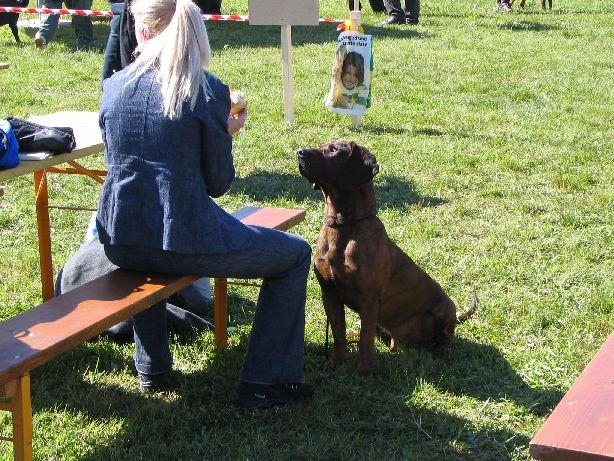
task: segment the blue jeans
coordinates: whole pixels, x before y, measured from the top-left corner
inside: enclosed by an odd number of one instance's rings
[[[101,74],[101,81],[111,76],[115,72],[121,69],[119,35],[121,15],[124,7],[124,2],[119,3],[109,3],[110,10],[113,15],[109,25],[109,34],[105,50]]]
[[[93,27],[91,17],[87,16],[75,16],[72,16],[72,25],[77,37],[77,48],[82,48],[89,45],[93,38]],[[47,16],[37,33],[36,36],[42,38],[45,43],[49,43],[53,38],[57,29],[59,21],[59,15],[53,14]],[[44,0],[44,7],[52,9],[58,9],[62,8],[62,3],[65,3],[68,9],[83,9],[87,10],[91,9],[92,4],[92,0]]]
[[[311,263],[311,247],[305,240],[293,234],[254,226],[246,226],[245,231],[250,245],[245,249],[222,254],[182,254],[148,247],[104,245],[108,259],[118,266],[126,269],[174,274],[186,274],[225,278],[262,278],[263,282],[260,291],[247,351],[239,380],[256,383],[284,383],[299,382],[303,380],[306,282]],[[172,361],[166,328],[164,301],[134,316],[135,364],[138,372],[151,374],[164,373],[171,369]]]

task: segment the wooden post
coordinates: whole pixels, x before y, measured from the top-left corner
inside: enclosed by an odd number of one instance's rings
[[[359,0],[354,0],[354,9],[350,13],[350,30],[354,31],[358,31],[360,27],[361,23],[361,15],[359,3]],[[353,127],[357,129],[360,128],[361,122],[361,115],[351,115],[351,118]]]
[[[286,123],[294,123],[293,102],[293,91],[292,78],[293,74],[292,67],[292,53],[291,30],[291,25],[281,25],[282,64],[283,82],[284,119]]]

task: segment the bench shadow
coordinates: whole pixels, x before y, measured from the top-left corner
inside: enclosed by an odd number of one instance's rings
[[[256,171],[244,177],[237,177],[233,184],[232,192],[249,196],[258,202],[269,203],[282,197],[290,197],[298,202],[322,202],[322,195],[320,191],[314,191],[306,179],[298,175],[260,171]],[[412,180],[395,176],[380,175],[376,176],[374,183],[377,203],[380,209],[397,209],[404,210],[411,206],[416,205],[423,207],[435,207],[446,203],[446,200],[437,197],[425,196],[420,194]]]

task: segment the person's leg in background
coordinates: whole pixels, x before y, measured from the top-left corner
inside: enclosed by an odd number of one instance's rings
[[[221,6],[222,0],[196,0],[194,1],[204,14],[221,14]]]
[[[405,13],[406,23],[409,25],[415,25],[419,23],[420,9],[420,0],[405,0]]]
[[[101,74],[101,81],[111,76],[115,72],[121,69],[121,63],[119,45],[119,32],[122,12],[124,7],[124,2],[111,2],[108,4],[113,15],[109,25],[109,34],[105,50]]]
[[[497,4],[494,9],[495,11],[502,12],[511,12],[512,10],[509,0],[497,0]]]
[[[59,15],[55,14],[51,14],[46,17],[35,35],[35,47],[40,50],[44,48],[53,38],[57,29],[59,21]],[[62,6],[62,0],[45,0],[42,5],[44,8],[55,9],[60,9]]]
[[[406,22],[404,10],[400,7],[400,0],[384,0],[384,5],[389,16],[388,18],[381,23],[381,25],[396,25],[405,24]]]
[[[93,24],[90,16],[82,16],[74,15],[72,18],[72,26],[76,35],[76,45],[77,49],[83,49],[89,47],[90,44],[93,38]],[[68,8],[74,9],[91,10],[92,4],[92,0],[65,0]]]

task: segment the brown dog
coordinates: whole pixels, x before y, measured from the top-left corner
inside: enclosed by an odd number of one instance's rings
[[[390,338],[390,349],[395,350],[398,344],[432,344],[439,355],[449,357],[456,323],[470,317],[475,309],[475,301],[471,310],[457,318],[455,304],[444,292],[438,283],[422,270],[388,237],[383,224],[377,216],[376,202],[372,178],[380,170],[375,158],[367,149],[352,142],[337,141],[314,148],[299,149],[298,154],[299,172],[312,183],[315,189],[321,189],[325,200],[324,224],[320,232],[314,269],[321,288],[324,307],[332,328],[334,343],[332,355],[326,366],[330,370],[345,360],[348,355],[344,305],[358,313],[361,320],[359,347],[360,357],[357,373],[361,375],[371,374],[374,370],[374,341],[376,334],[381,333]]]

